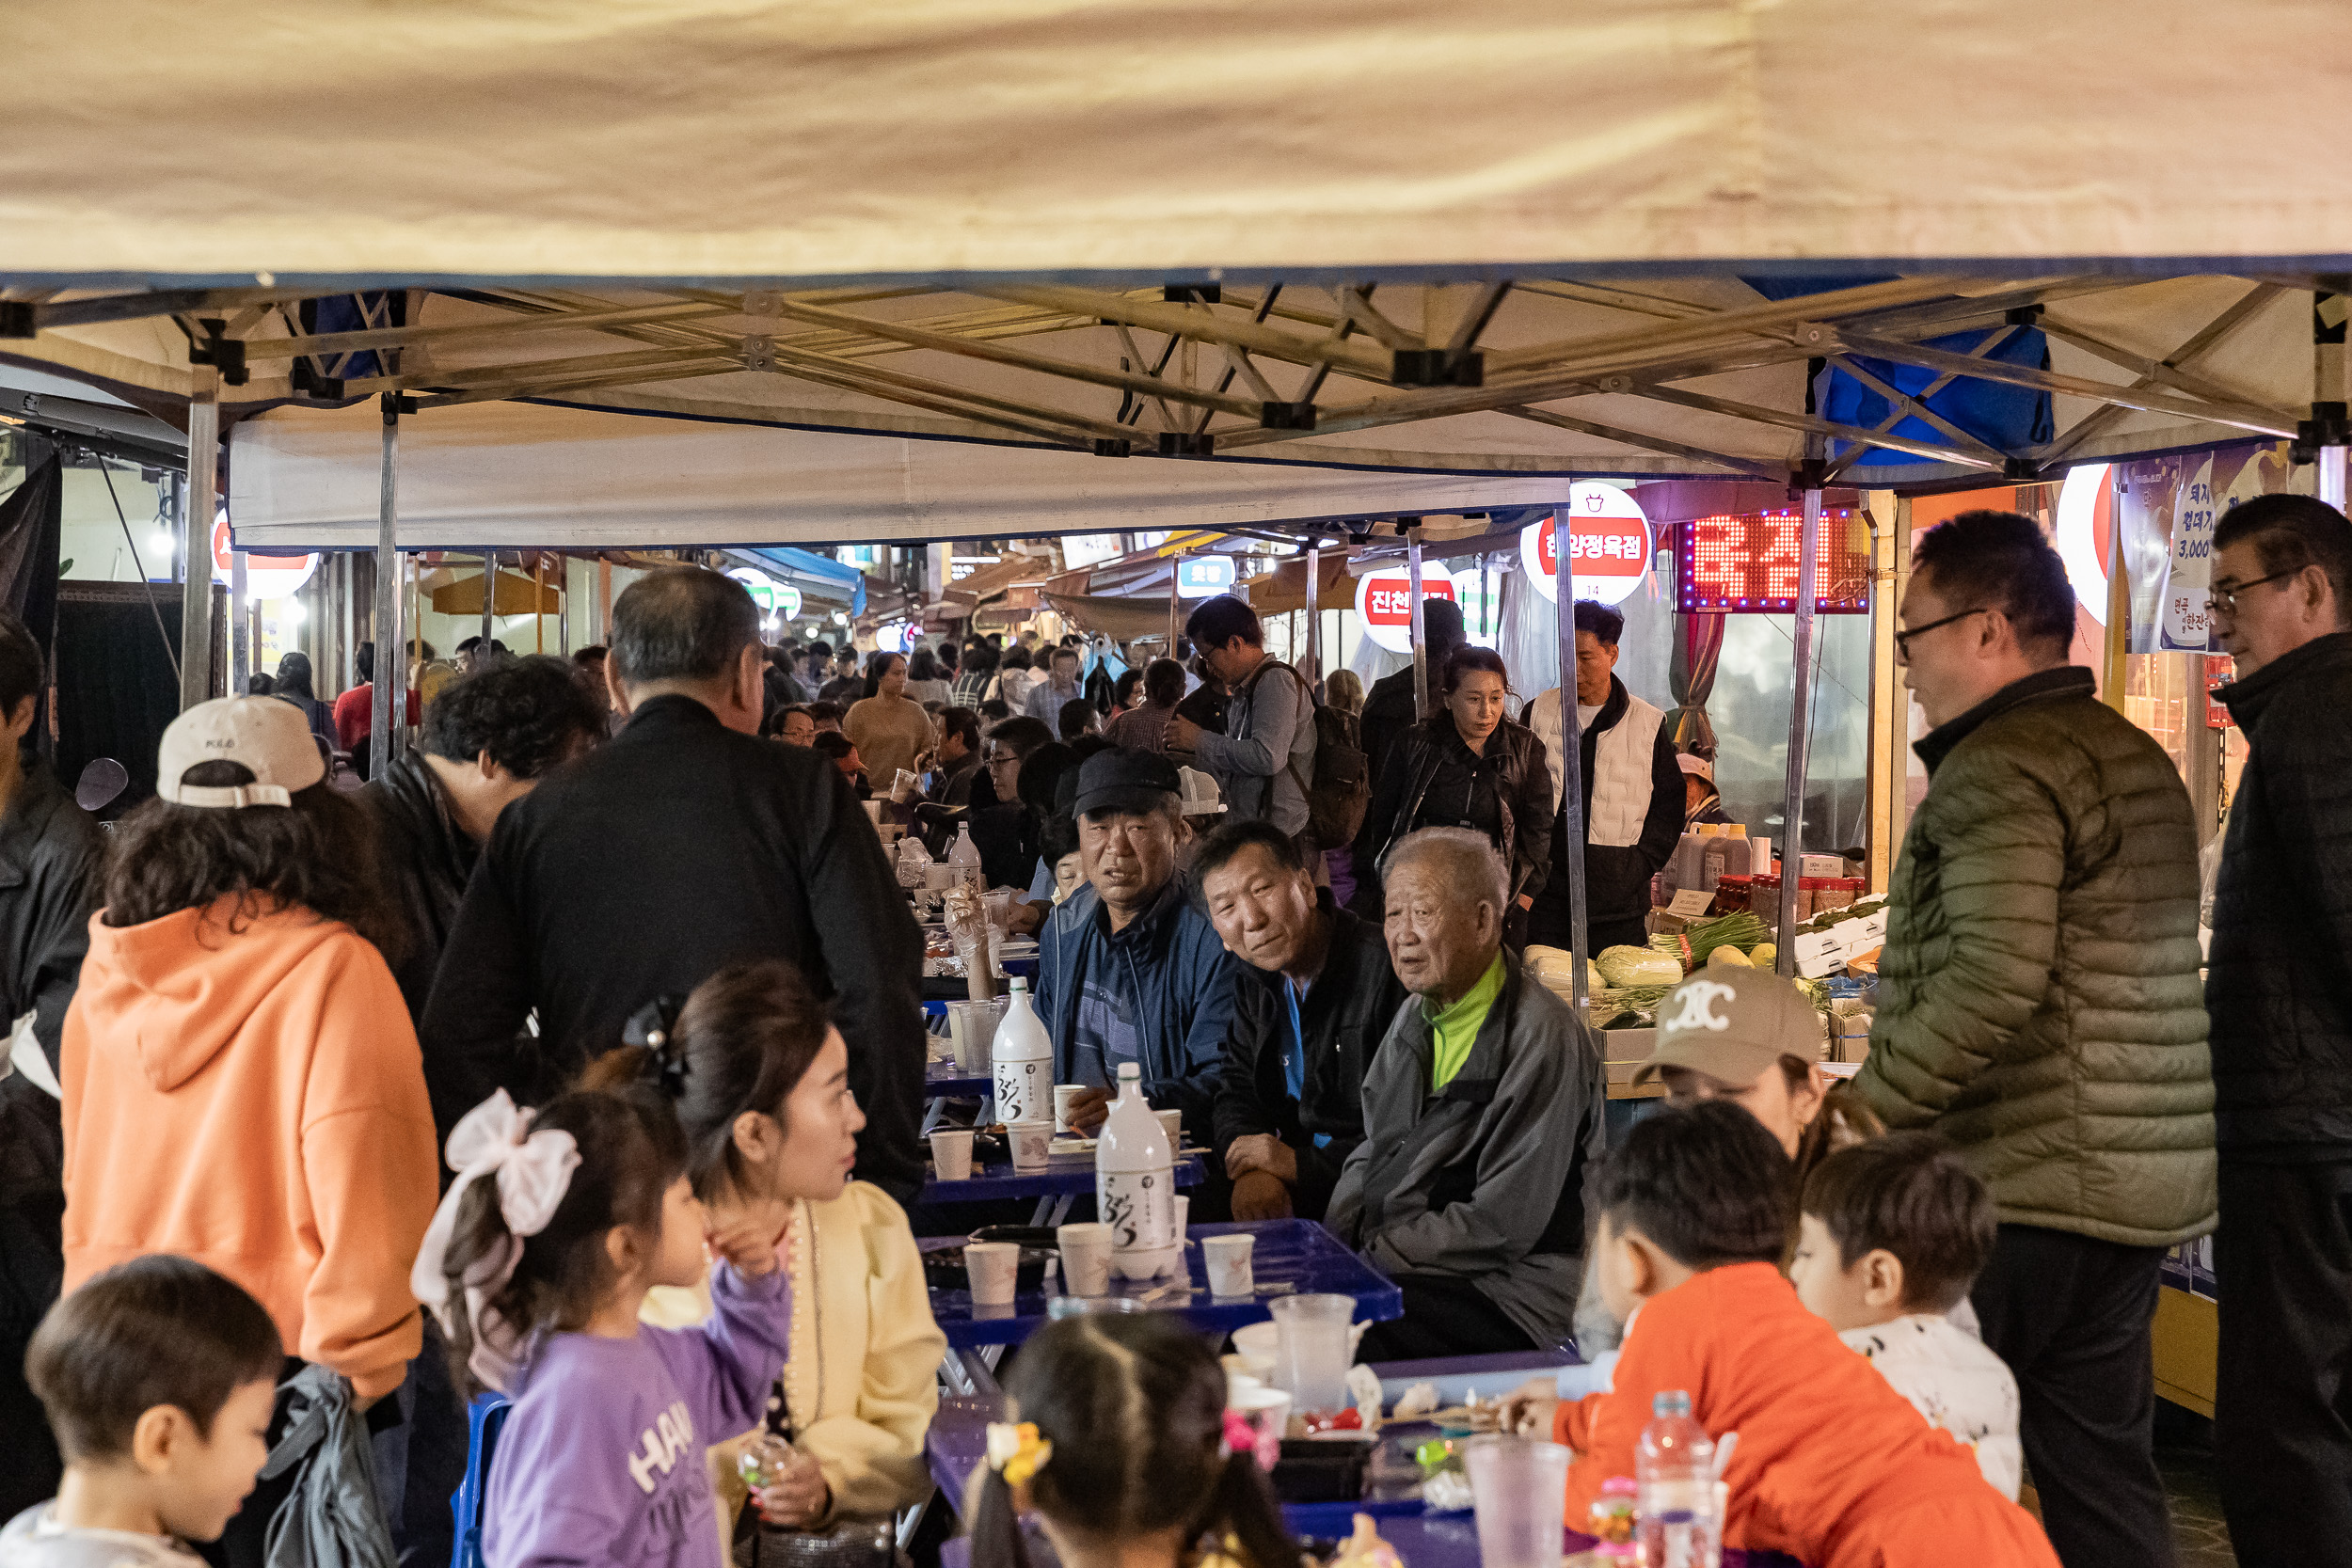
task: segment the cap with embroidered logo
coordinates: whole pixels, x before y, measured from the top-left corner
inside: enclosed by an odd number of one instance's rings
[[[1819,1059],[1822,1030],[1819,1015],[1806,995],[1791,981],[1771,973],[1713,965],[1693,974],[1666,994],[1657,1009],[1656,1050],[1634,1076],[1637,1084],[1666,1068],[1686,1068],[1737,1088],[1753,1085],[1787,1055],[1809,1063]]]
[[[157,794],[166,801],[184,806],[222,809],[260,806],[291,806],[294,793],[319,784],[326,775],[326,765],[299,707],[275,697],[232,697],[207,701],[187,710],[167,725],[159,749]],[[186,772],[209,761],[237,763],[253,775],[250,782],[232,785],[202,785],[184,783]]]

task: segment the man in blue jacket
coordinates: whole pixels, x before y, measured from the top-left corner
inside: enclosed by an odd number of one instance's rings
[[[1188,1137],[1205,1144],[1212,1135],[1212,1106],[1221,1069],[1223,1041],[1232,1014],[1236,966],[1208,919],[1188,902],[1177,868],[1177,849],[1189,833],[1181,813],[1181,786],[1175,766],[1161,755],[1118,748],[1089,756],[1080,772],[1074,809],[1087,883],[1056,910],[1040,937],[1039,1008],[1054,1038],[1056,1083],[1084,1085],[1068,1117],[1079,1131],[1091,1132],[1105,1117],[1121,1062],[1138,1063],[1146,1095],[1155,1109],[1181,1109]]]

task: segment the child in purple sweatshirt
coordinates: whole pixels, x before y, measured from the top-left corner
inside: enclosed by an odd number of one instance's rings
[[[775,1262],[788,1207],[755,1203],[747,1212],[705,1213],[687,1178],[687,1148],[671,1101],[652,1084],[569,1092],[535,1114],[515,1110],[502,1090],[462,1120],[450,1137],[449,1162],[459,1173],[427,1235],[411,1284],[440,1320],[468,1389],[499,1388],[515,1401],[491,1463],[485,1498],[483,1549],[488,1568],[565,1563],[629,1568],[708,1568],[719,1537],[704,1449],[756,1425],[787,1355],[787,1280]],[[652,1286],[691,1286],[702,1276],[705,1241],[723,1259],[710,1271],[714,1316],[699,1328],[675,1332],[639,1325],[639,1308]]]

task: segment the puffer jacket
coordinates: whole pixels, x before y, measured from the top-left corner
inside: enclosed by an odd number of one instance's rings
[[[2249,741],[2249,756],[2232,807],[2217,887],[2208,987],[2219,1148],[2232,1159],[2287,1161],[2352,1158],[2352,632],[2316,639],[2218,693]]]
[[[1891,1127],[1931,1127],[1954,1141],[1990,1187],[2003,1223],[2050,1227],[2128,1245],[2166,1246],[2211,1229],[2217,1206],[2212,1082],[2199,975],[2197,843],[2190,802],[2173,764],[2152,737],[2094,699],[2091,673],[2071,665],[2025,677],[1917,743],[1932,780],[1908,831],[1891,886],[1871,1049],[1855,1085]]]

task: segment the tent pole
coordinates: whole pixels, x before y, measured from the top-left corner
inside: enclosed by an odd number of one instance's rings
[[[183,562],[181,668],[181,706],[183,711],[210,699],[212,683],[212,531],[216,507],[219,386],[217,370],[210,366],[191,367],[191,397],[188,410],[186,483],[183,494],[182,558]]]
[[[1572,1008],[1583,1022],[1589,1000],[1585,963],[1589,958],[1588,902],[1581,726],[1576,687],[1577,658],[1572,571],[1559,571],[1554,597],[1561,715],[1563,797],[1553,831],[1564,835],[1564,861],[1568,879],[1572,962]],[[1555,559],[1565,567],[1569,560],[1567,546],[1571,516],[1565,503],[1554,515]]]
[[[400,400],[395,394],[384,394],[381,404],[382,439],[379,499],[379,533],[375,558],[374,662],[372,697],[370,774],[374,780],[385,777],[391,763],[395,711],[405,709],[405,660],[401,629],[401,562],[396,546],[397,499],[397,463]]]
[[[1777,970],[1784,975],[1795,974],[1795,935],[1803,858],[1802,836],[1808,758],[1810,678],[1818,594],[1821,491],[1814,482],[1804,489],[1798,586],[1793,616],[1794,671],[1782,846]],[[1819,468],[1808,464],[1808,479],[1818,476]]]
[[[258,640],[248,644],[248,637],[254,617],[249,612],[248,594],[247,561],[246,551],[232,548],[230,555],[230,621],[231,646],[230,695],[238,696],[246,692],[259,649]]]
[[[1311,535],[1306,556],[1305,607],[1307,618],[1306,657],[1311,683],[1320,686],[1323,676],[1319,617],[1320,546]]]
[[[558,652],[560,656],[568,658],[571,652],[570,614],[571,609],[570,589],[571,579],[569,556],[558,555],[557,562],[559,594],[558,628]]]
[[[477,652],[477,660],[485,663],[491,652],[495,627],[495,580],[498,571],[498,551],[488,550],[484,553],[484,603],[482,614],[481,642]]]
[[[1179,611],[1179,580],[1184,554],[1180,551],[1170,559],[1170,582],[1168,595],[1168,657],[1176,658],[1180,627]]]
[[[533,556],[532,575],[534,635],[534,653],[545,654],[545,619],[542,579],[544,569],[544,552]]]
[[[1422,532],[1419,518],[1413,518],[1407,530],[1408,617],[1416,721],[1425,720],[1429,716],[1430,706],[1427,686],[1427,663],[1422,599]]]
[[[2347,472],[2347,405],[2352,397],[2352,376],[2347,376],[2347,317],[2352,315],[2352,295],[2315,290],[2313,297],[2314,381],[2310,428],[2318,437],[2316,498],[2342,512],[2346,506]]]
[[[423,568],[421,553],[410,552],[403,557],[408,603],[408,628],[419,652],[418,673],[421,677],[424,663],[421,612],[422,609],[421,582]],[[404,697],[394,731],[396,752],[405,755],[408,741]],[[401,658],[403,688],[396,688],[396,692],[405,689],[406,673],[406,649],[403,647]]]

